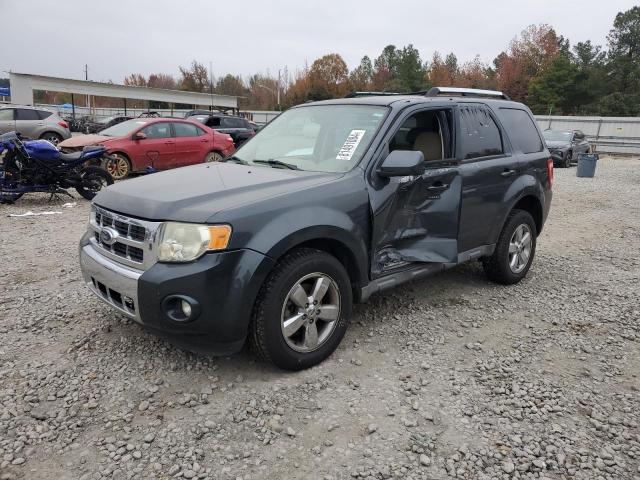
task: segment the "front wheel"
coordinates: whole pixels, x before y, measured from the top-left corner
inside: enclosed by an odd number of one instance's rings
[[[102,168],[94,166],[89,166],[84,168],[80,171],[81,185],[76,187],[76,191],[84,198],[88,200],[92,200],[102,188],[112,185],[114,181],[111,175],[107,171]]]
[[[109,173],[114,180],[120,180],[126,178],[130,174],[131,170],[131,166],[129,160],[121,154],[110,154],[104,162],[104,166],[105,170]]]
[[[255,302],[249,336],[251,348],[262,358],[285,370],[300,370],[316,365],[328,357],[339,345],[346,331],[352,307],[352,296],[350,280],[344,267],[336,258],[323,251],[307,248],[300,248],[289,253],[280,260],[263,285]]]
[[[537,231],[533,217],[525,210],[513,210],[509,215],[501,233],[492,256],[483,260],[483,267],[488,278],[494,282],[508,285],[517,283],[525,277],[532,263],[536,249]]]
[[[568,151],[565,158],[564,163],[564,168],[570,168],[572,163],[572,158],[573,154],[572,151]]]

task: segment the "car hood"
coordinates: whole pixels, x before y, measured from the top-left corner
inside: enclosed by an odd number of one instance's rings
[[[556,148],[554,149],[563,148],[568,148],[570,145],[570,143],[565,141],[546,141],[547,146],[549,149]]]
[[[219,212],[263,201],[269,198],[301,190],[339,178],[343,174],[297,171],[277,168],[250,166],[228,163],[209,163],[180,168],[119,182],[100,192],[93,202],[100,206],[129,216],[158,221],[167,220],[200,223],[208,223]]]
[[[61,148],[73,148],[89,146],[100,144],[107,141],[115,139],[116,138],[107,136],[94,134],[89,134],[87,135],[82,135],[74,136],[57,144]]]

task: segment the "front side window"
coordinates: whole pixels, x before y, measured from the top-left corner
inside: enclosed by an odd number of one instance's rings
[[[13,109],[7,108],[9,109],[0,109],[0,121],[13,121],[14,119]]]
[[[25,120],[29,121],[34,120],[40,120],[40,116],[39,116],[37,111],[36,110],[26,109],[16,109],[16,120]]]
[[[545,149],[538,132],[537,128],[529,114],[525,110],[510,108],[500,108],[500,114],[503,121],[510,134],[511,141],[513,142],[515,148],[526,154],[541,152]],[[570,133],[569,140],[571,139]]]
[[[146,137],[150,139],[167,138],[172,136],[171,133],[170,122],[158,122],[150,125],[142,130]]]
[[[280,168],[290,168],[310,171],[333,172],[346,172],[358,164],[388,112],[387,107],[363,105],[317,105],[294,108],[286,111],[271,122],[249,142],[239,149],[234,158],[245,163]]]
[[[499,155],[503,154],[503,145],[500,130],[491,116],[485,107],[475,105],[466,107],[460,108],[460,132],[462,148],[462,155],[463,159],[471,159]]]
[[[452,122],[453,118],[451,109],[444,110],[428,110],[419,112],[406,119],[391,139],[389,145],[389,151],[398,150],[422,151],[426,162],[442,160],[453,156],[452,139]]]

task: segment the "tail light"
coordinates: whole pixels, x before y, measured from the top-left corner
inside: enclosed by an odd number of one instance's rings
[[[553,184],[554,167],[554,163],[552,158],[547,159],[547,171],[549,183],[549,187],[552,188]]]
[[[63,128],[68,129],[69,127],[68,123],[64,121],[59,121],[58,124],[60,126]]]

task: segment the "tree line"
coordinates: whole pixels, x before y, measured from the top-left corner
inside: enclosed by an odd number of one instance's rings
[[[442,54],[436,51],[427,62],[412,44],[400,48],[389,44],[374,60],[365,55],[351,72],[344,60],[337,52],[325,55],[291,75],[287,72],[276,77],[269,74],[255,74],[247,78],[231,74],[224,75],[211,82],[211,72],[202,64],[194,60],[188,67],[179,66],[179,78],[161,73],[148,75],[133,74],[124,78],[124,84],[238,96],[240,109],[272,110],[283,109],[308,101],[343,97],[352,91],[411,92],[423,91],[433,86],[451,86],[501,90],[515,100],[524,102],[537,114],[624,116],[640,116],[640,6],[616,14],[605,48],[588,41],[573,44],[547,24],[528,26],[489,65],[477,57],[462,64],[454,53]],[[95,106],[107,106],[115,99],[95,99]],[[150,107],[163,108],[168,106],[155,103]]]

